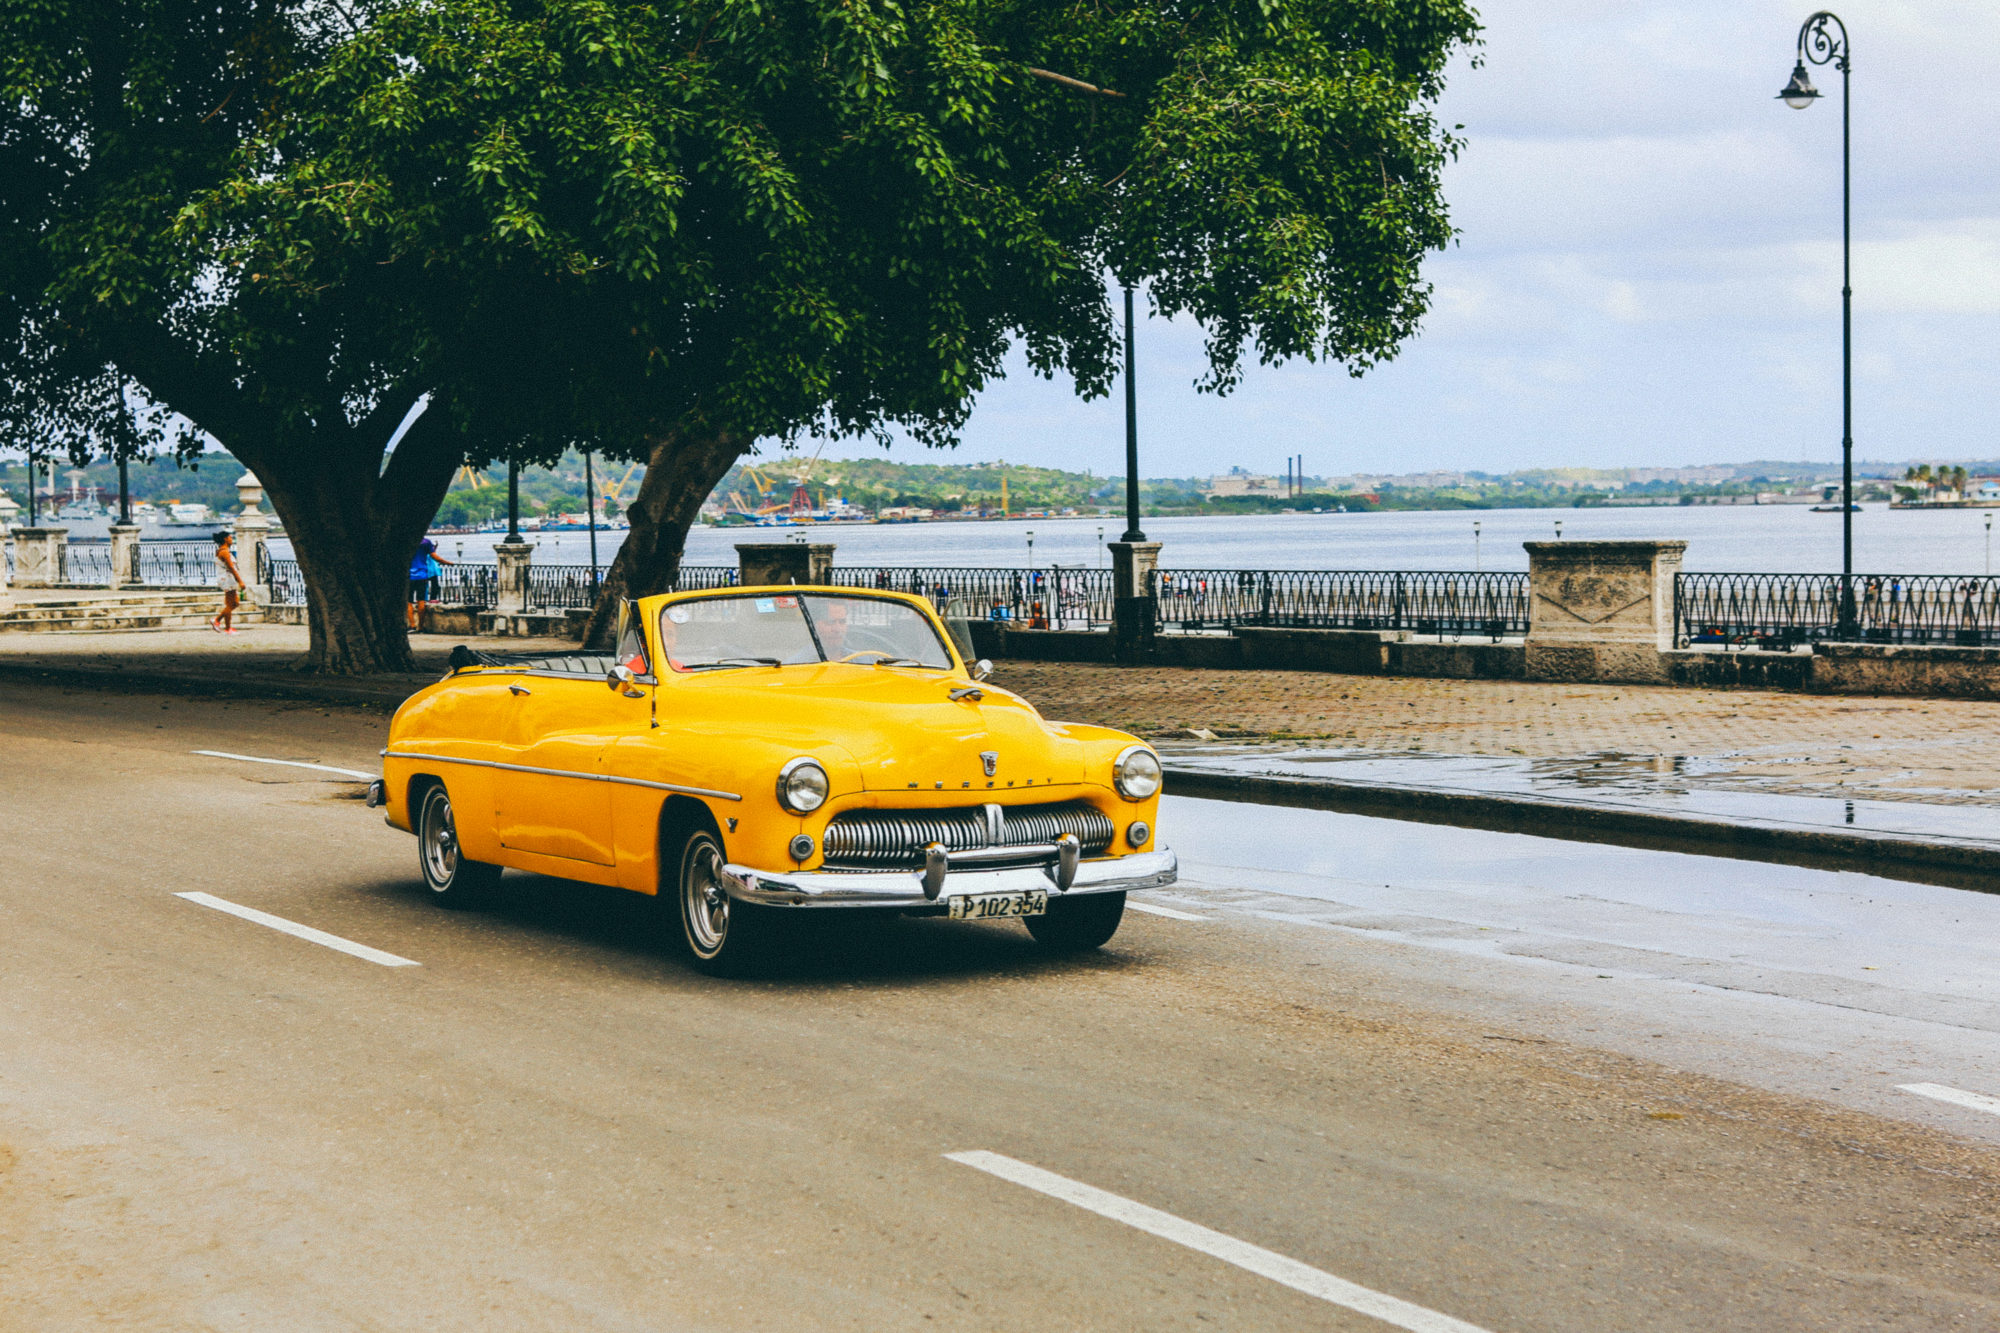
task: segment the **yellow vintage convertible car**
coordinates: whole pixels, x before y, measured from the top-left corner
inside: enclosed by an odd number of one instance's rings
[[[792,586],[735,588],[646,598],[623,606],[616,654],[502,657],[455,649],[451,674],[409,699],[393,718],[381,781],[369,794],[393,826],[416,833],[423,879],[440,903],[463,905],[489,892],[504,867],[629,889],[669,903],[694,964],[718,974],[740,970],[760,953],[779,915],[821,909],[865,909],[980,919],[1019,917],[1037,940],[1056,949],[1095,949],[1118,929],[1126,891],[1173,883],[1177,858],[1155,842],[1161,772],[1157,755],[1133,736],[1103,728],[1047,722],[1022,698],[983,682],[988,664],[970,671],[927,599],[861,589]]]

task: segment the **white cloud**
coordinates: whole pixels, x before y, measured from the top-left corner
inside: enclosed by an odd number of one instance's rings
[[[1435,300],[1424,330],[1399,357],[1356,383],[1338,366],[1253,367],[1238,393],[1221,400],[1191,392],[1203,365],[1199,330],[1153,321],[1140,330],[1140,423],[1148,472],[1194,476],[1234,463],[1274,470],[1293,452],[1321,471],[1833,457],[1839,442],[1840,124],[1837,75],[1821,73],[1825,104],[1797,114],[1776,101],[1807,6],[1770,0],[1486,0],[1486,66],[1456,73],[1440,115],[1465,124],[1470,146],[1445,183],[1462,242],[1426,264]],[[1865,454],[1965,440],[1967,450],[1987,449],[1989,404],[2000,392],[2000,186],[1989,146],[2000,134],[2000,83],[1985,79],[1984,52],[2000,49],[2000,5],[1990,0],[1852,0],[1841,9],[1855,40],[1853,136],[1858,439]],[[967,454],[1117,470],[1123,454],[1120,399],[1079,404],[1068,387],[1021,373],[987,393],[968,430]]]

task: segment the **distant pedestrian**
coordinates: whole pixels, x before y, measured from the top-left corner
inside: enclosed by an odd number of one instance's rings
[[[233,626],[233,614],[240,602],[246,583],[241,577],[232,552],[232,535],[227,529],[214,534],[217,569],[216,582],[218,590],[223,593],[224,603],[221,612],[209,622],[210,628],[219,633],[234,634],[239,632]]]
[[[419,629],[422,611],[437,601],[438,594],[438,582],[442,566],[455,563],[438,556],[436,543],[427,537],[421,540],[412,559],[409,573],[408,626],[411,630]]]

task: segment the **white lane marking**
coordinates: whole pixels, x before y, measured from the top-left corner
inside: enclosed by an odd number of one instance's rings
[[[387,967],[421,966],[415,961],[361,944],[254,909],[235,904],[203,892],[183,892],[175,895],[187,900],[267,927],[286,934]]]
[[[2000,1115],[2000,1097],[1989,1096],[1935,1084],[1919,1083],[1907,1085],[1897,1085],[1899,1090],[1940,1101],[1993,1114]]]
[[[1299,1291],[1414,1333],[1486,1333],[1480,1327],[1342,1279],[1300,1262],[1158,1210],[997,1153],[977,1150],[944,1154],[945,1157],[1219,1259]]]
[[[360,780],[371,781],[378,775],[371,773],[312,763],[205,750],[197,750],[190,753],[202,756],[264,764],[296,767],[345,775]]]
[[[1181,921],[1206,921],[1210,918],[1132,899],[1128,897],[1127,906],[1132,909]]]

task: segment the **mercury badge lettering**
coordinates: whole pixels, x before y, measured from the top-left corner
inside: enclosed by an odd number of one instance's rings
[[[973,678],[926,598],[857,588],[730,588],[647,598],[622,606],[616,653],[505,657],[454,649],[451,675],[413,696],[396,714],[384,758],[383,800],[389,824],[417,835],[420,870],[434,897],[453,907],[480,900],[506,867],[653,894],[699,969],[735,973],[760,959],[776,918],[791,912],[840,909],[986,920],[1017,917],[1045,947],[1072,951],[1100,947],[1119,928],[1127,890],[1172,884],[1178,865],[1154,834],[1162,775],[1157,754],[1133,736],[1103,728],[1047,722],[1022,698]]]

